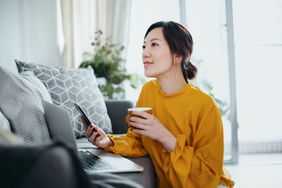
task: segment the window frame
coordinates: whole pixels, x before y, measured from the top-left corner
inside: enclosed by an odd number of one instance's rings
[[[227,33],[227,45],[228,59],[229,81],[230,104],[231,130],[231,158],[227,160],[226,158],[224,161],[225,164],[234,164],[238,163],[239,159],[239,151],[238,136],[238,132],[237,109],[237,103],[236,86],[235,55],[235,51],[233,21],[233,9],[232,0],[225,0],[226,29]],[[186,13],[186,0],[179,0],[180,20],[181,24],[187,26]]]

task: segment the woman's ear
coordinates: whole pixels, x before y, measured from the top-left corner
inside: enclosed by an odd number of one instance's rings
[[[183,57],[178,55],[174,55],[173,58],[174,58],[174,62],[181,63]]]

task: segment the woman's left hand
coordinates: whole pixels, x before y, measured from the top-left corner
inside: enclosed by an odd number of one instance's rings
[[[163,144],[167,149],[168,151],[172,151],[175,146],[176,140],[176,139],[172,133],[153,115],[140,111],[134,111],[132,114],[143,117],[143,118],[132,116],[129,119],[129,123],[132,127],[132,130],[136,133],[146,136],[154,140],[156,140]]]

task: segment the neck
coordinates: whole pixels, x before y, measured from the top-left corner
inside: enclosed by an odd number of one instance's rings
[[[162,92],[164,92],[166,94],[172,94],[176,93],[180,90],[187,84],[182,74],[181,68],[180,71],[171,71],[164,75],[161,75],[161,76],[157,78],[159,82]]]

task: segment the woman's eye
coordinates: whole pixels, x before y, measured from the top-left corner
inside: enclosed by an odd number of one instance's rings
[[[156,43],[152,43],[151,46],[154,47],[159,45]]]

